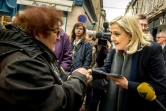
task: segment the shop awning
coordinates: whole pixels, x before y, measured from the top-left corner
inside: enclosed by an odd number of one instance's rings
[[[63,0],[17,0],[17,4],[19,4],[31,6],[36,6],[51,7],[55,7],[60,10],[65,11],[71,12],[73,4],[73,1]]]

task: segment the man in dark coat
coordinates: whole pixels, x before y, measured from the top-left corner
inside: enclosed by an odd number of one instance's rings
[[[162,32],[158,32],[156,36],[156,42],[160,45],[162,46],[163,56],[164,56],[165,66],[166,64],[166,34],[163,30]]]

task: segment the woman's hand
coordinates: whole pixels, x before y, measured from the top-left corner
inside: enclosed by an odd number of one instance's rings
[[[92,81],[93,78],[92,75],[89,74],[88,70],[87,70],[84,68],[79,68],[73,71],[74,72],[80,72],[82,74],[86,75],[86,76],[88,80],[88,84],[91,80]]]
[[[123,89],[128,89],[128,81],[124,76],[123,78],[119,77],[114,77],[110,75],[107,75],[107,77],[113,80],[115,84],[119,86],[120,87],[125,88]]]
[[[88,69],[87,72],[88,70],[89,75],[92,75],[92,69]]]

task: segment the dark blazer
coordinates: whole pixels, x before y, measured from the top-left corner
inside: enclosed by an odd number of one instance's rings
[[[122,111],[162,111],[160,107],[153,101],[148,101],[144,99],[138,94],[137,89],[138,85],[143,82],[146,82],[150,84],[154,89],[156,93],[157,99],[164,105],[166,104],[164,99],[164,95],[166,92],[166,74],[162,52],[162,48],[158,44],[154,43],[153,42],[151,46],[143,47],[145,48],[141,51],[139,53],[138,57],[136,70],[132,72],[129,73],[131,74],[135,74],[136,79],[133,81],[128,80],[128,87],[126,99],[126,103],[124,106],[124,110]],[[109,87],[108,85],[108,90],[106,94],[104,99],[101,102],[100,110],[103,111],[109,111],[110,109],[110,105],[111,101],[108,99],[112,97],[109,94]],[[111,65],[112,61],[110,58],[111,58],[111,54],[115,54],[113,53],[112,53],[114,49],[111,51],[110,51],[108,56],[106,62],[103,67],[99,68],[98,69],[109,73],[111,69]],[[92,73],[94,79],[104,77],[103,75],[95,73]]]
[[[165,45],[162,51],[163,51],[163,53],[165,65],[166,67],[166,43]]]

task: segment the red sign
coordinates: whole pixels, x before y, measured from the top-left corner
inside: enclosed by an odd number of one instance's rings
[[[78,22],[86,23],[88,19],[87,15],[83,14],[82,14],[78,16]]]

